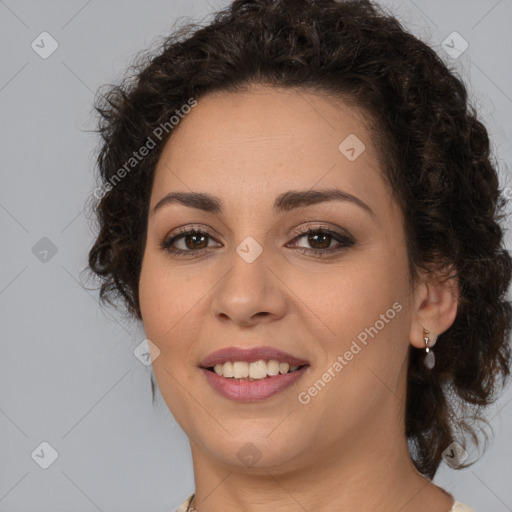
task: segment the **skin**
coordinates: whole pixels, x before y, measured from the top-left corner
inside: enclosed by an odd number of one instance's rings
[[[408,349],[424,351],[423,328],[430,329],[430,344],[453,323],[457,308],[457,284],[422,273],[416,286],[410,287],[402,215],[383,177],[378,153],[373,143],[367,114],[330,97],[306,91],[253,85],[246,92],[209,94],[198,101],[167,142],[155,173],[140,281],[140,303],[145,333],[160,351],[152,365],[158,386],[173,416],[190,438],[196,489],[193,505],[199,512],[230,511],[268,511],[399,510],[403,512],[449,512],[454,499],[418,473],[410,460],[403,428]],[[309,369],[297,383],[271,398],[253,403],[234,402],[211,389],[198,365],[210,352],[229,346],[250,347],[270,345],[309,361]],[[397,302],[403,307],[307,405],[297,401],[298,393],[309,389],[350,347],[358,334],[374,324]],[[285,191],[336,188],[361,199],[374,214],[350,201],[326,201],[275,215],[272,210],[274,198]],[[318,227],[318,223],[336,231],[347,231],[356,242],[339,252],[317,257],[299,252],[301,248],[317,249],[337,247],[339,243],[334,237],[315,242],[296,231],[298,227]],[[176,192],[208,192],[223,201],[221,215],[174,203],[152,210],[167,193]],[[211,234],[206,239],[182,238],[172,245],[192,253],[196,244],[205,249],[201,255],[172,256],[161,244],[182,226],[200,227]],[[349,134],[356,134],[366,149],[352,162],[337,147]],[[234,250],[250,235],[264,251],[250,264]],[[239,450],[250,441],[262,456],[251,468],[236,456]]]

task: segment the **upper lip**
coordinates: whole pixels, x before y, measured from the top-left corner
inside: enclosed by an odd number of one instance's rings
[[[267,346],[261,346],[250,348],[227,347],[216,351],[210,354],[200,362],[200,366],[204,368],[209,368],[221,363],[232,361],[242,361],[251,363],[260,360],[276,360],[280,362],[285,362],[292,366],[301,366],[309,363],[305,360],[301,359],[280,350]]]

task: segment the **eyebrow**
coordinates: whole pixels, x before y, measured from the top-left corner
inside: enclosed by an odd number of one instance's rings
[[[301,191],[291,190],[277,196],[273,205],[273,210],[276,215],[285,212],[295,209],[333,200],[349,202],[360,207],[370,214],[375,217],[375,214],[369,206],[357,197],[338,189],[322,189],[320,190],[307,190]],[[194,208],[215,214],[222,214],[222,202],[219,198],[206,193],[194,192],[171,192],[162,198],[153,208],[152,214],[167,205],[178,203],[188,207]]]

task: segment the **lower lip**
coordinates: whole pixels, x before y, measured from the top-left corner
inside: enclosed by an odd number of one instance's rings
[[[303,375],[308,366],[303,367],[291,373],[281,374],[263,379],[248,381],[225,378],[205,368],[201,368],[207,380],[213,389],[225,397],[232,400],[243,402],[252,402],[266,399],[284,390],[299,380]]]

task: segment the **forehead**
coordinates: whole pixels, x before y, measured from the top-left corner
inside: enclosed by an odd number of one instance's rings
[[[370,121],[363,111],[342,102],[339,98],[302,89],[278,88],[256,85],[243,92],[232,93],[218,92],[204,96],[174,130],[163,151],[156,170],[153,195],[174,190],[208,191],[231,200],[253,197],[264,198],[288,189],[310,189],[316,186],[344,188],[347,192],[362,195],[375,194],[376,188],[383,186],[378,153],[372,140]],[[152,205],[159,198],[153,196]]]

